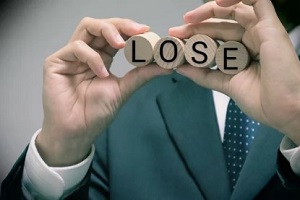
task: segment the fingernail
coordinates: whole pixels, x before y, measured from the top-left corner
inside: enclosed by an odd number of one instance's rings
[[[109,75],[109,74],[106,68],[102,66],[100,70],[100,74],[101,73],[103,77],[108,77]]]
[[[189,17],[194,13],[191,11],[187,12],[183,17],[184,21],[187,22]]]
[[[168,29],[168,32],[169,34],[173,32],[172,31],[175,29],[172,27]]]
[[[192,11],[187,11],[189,12],[185,13],[184,17],[186,17],[192,14]]]
[[[149,29],[151,28],[149,26],[144,24],[137,23],[134,25],[138,28],[142,28]]]
[[[178,28],[176,27],[172,27],[170,28],[169,28],[168,32],[171,36],[172,35],[176,34],[176,32]]]
[[[123,44],[125,42],[123,38],[119,35],[118,36],[117,34],[116,39],[119,44]]]

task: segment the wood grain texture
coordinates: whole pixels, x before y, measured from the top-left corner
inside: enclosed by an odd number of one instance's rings
[[[186,40],[185,49],[185,58],[187,62],[191,65],[195,67],[206,68],[215,66],[215,56],[217,49],[219,45],[218,42],[206,35],[201,34],[197,34]]]
[[[168,36],[167,37],[161,38],[156,44],[154,50],[154,59],[157,64],[161,67],[167,69],[173,69],[178,67],[184,63],[185,63],[184,50],[184,42],[180,39],[174,37]]]
[[[160,37],[156,33],[150,32],[146,32],[146,33],[133,36],[129,38],[126,42],[124,49],[124,54],[128,62],[133,65],[137,67],[145,66],[153,62],[154,58],[154,53],[153,55],[155,44],[159,41]]]
[[[229,41],[224,43],[217,49],[216,56],[216,62],[218,69],[227,74],[229,74],[233,75],[238,73],[244,69],[248,66],[250,60],[250,56],[246,48],[242,43],[234,41]]]

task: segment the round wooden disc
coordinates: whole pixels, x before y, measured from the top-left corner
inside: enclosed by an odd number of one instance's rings
[[[249,65],[250,58],[249,54],[246,48],[242,43],[234,41],[229,41],[224,43],[217,49],[216,58],[216,63],[219,69],[224,73],[233,75],[238,73],[247,67],[248,63]]]
[[[139,67],[148,65],[149,63],[153,62],[154,58],[154,53],[153,55],[155,45],[160,38],[156,33],[150,32],[146,32],[146,33],[133,36],[129,38],[126,42],[124,49],[124,54],[128,62],[135,66]]]
[[[156,43],[154,50],[154,59],[157,64],[161,67],[167,69],[171,69],[176,68],[183,64],[185,62],[184,53],[184,42],[181,40],[177,38],[169,36],[162,38]]]
[[[198,34],[193,36],[186,41],[185,48],[185,58],[189,64],[195,67],[206,68],[215,66],[215,55],[218,47],[218,43],[213,39],[208,36],[200,34]]]

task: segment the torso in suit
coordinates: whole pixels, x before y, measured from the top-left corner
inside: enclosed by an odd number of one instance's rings
[[[279,191],[279,185],[273,185],[276,181],[280,182],[276,174],[277,162],[277,153],[279,145],[283,136],[273,129],[262,125],[259,130],[248,156],[235,189],[232,195],[230,190],[223,150],[211,91],[203,88],[177,74],[171,76],[158,78],[135,93],[125,106],[121,110],[115,120],[104,135],[98,139],[96,144],[97,152],[93,169],[92,181],[100,183],[92,186],[91,194],[96,195],[100,185],[109,192],[111,199],[141,199],[145,200],[162,199],[167,200],[186,199],[193,200],[210,199],[214,200],[229,199],[244,200],[266,195],[273,199],[285,196],[283,189]]]
[[[279,146],[283,135],[271,128],[261,125],[246,160],[235,189],[231,192],[227,175],[227,171],[213,100],[212,92],[195,84],[190,80],[175,73],[172,75],[156,78],[137,91],[122,108],[106,132],[101,134],[95,143],[96,151],[93,164],[90,170],[91,176],[87,176],[83,182],[80,189],[70,196],[69,199],[78,199],[87,198],[89,187],[89,199],[141,200],[200,200],[204,199],[215,200],[284,199],[300,199],[300,179],[289,169],[289,164],[281,154],[277,155]],[[17,180],[17,168],[21,166],[24,159],[22,156],[15,168],[7,179],[2,189],[8,194],[12,186],[20,188],[20,184]],[[277,161],[279,165],[280,176],[277,172]]]

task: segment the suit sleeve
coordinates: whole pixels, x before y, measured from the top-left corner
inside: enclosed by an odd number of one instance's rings
[[[8,175],[2,183],[1,190],[1,200],[20,200],[25,199],[25,198],[22,193],[22,177],[24,166],[26,155],[28,148],[27,146],[24,151],[18,159],[11,170]],[[89,170],[83,181],[80,184],[76,190],[71,194],[64,199],[88,199],[88,189],[90,180],[90,176],[91,170]]]
[[[284,187],[288,189],[289,190],[294,191],[300,193],[300,178],[292,169],[290,163],[283,155],[279,150],[278,152],[277,162],[278,164],[278,175]]]
[[[1,188],[1,194],[0,198],[1,200],[16,199],[23,199],[22,194],[21,186],[22,174],[24,166],[25,159],[28,148],[28,145],[23,152],[14,165],[12,169],[2,183]]]
[[[80,183],[74,190],[63,197],[63,199],[97,199],[101,200],[104,199],[109,199],[109,191],[106,166],[106,157],[107,159],[105,148],[106,143],[98,145],[103,145],[103,148],[99,147],[96,149],[97,151],[94,157],[93,164],[90,166],[88,171],[84,178]],[[10,172],[3,182],[1,188],[1,192],[0,199],[3,200],[13,199],[16,200],[25,198],[22,192],[22,179],[24,168],[25,161],[28,150],[28,145],[24,151],[18,159]]]

